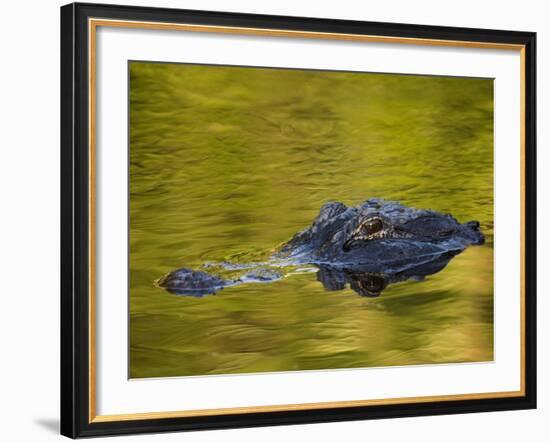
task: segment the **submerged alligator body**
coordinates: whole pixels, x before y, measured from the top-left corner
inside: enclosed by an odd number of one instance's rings
[[[278,280],[289,274],[304,271],[316,271],[318,279],[327,290],[340,290],[348,286],[362,296],[378,296],[388,284],[409,279],[421,280],[426,276],[441,271],[451,259],[470,245],[484,244],[484,237],[476,220],[462,224],[450,215],[434,211],[411,208],[398,203],[376,199],[370,199],[359,205],[350,208],[339,202],[331,202],[324,205],[310,227],[298,233],[290,240],[284,244],[264,262],[240,263],[223,262],[203,265],[205,272],[182,268],[169,273],[158,280],[157,285],[174,294],[200,297],[209,294],[213,294],[226,287],[249,283],[270,282]],[[222,275],[229,272],[234,276],[228,278]]]

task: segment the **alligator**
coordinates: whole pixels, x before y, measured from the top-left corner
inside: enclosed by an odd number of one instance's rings
[[[484,237],[478,221],[471,221],[461,224],[453,216],[430,210],[411,208],[397,202],[378,199],[369,199],[357,206],[349,207],[340,202],[325,203],[311,226],[296,234],[288,241],[279,246],[266,260],[246,263],[229,261],[203,264],[203,270],[180,268],[163,276],[156,281],[156,285],[174,294],[199,297],[214,294],[224,288],[250,283],[266,283],[276,281],[294,273],[308,271],[317,273],[317,279],[328,290],[341,290],[348,286],[361,296],[376,297],[390,284],[410,279],[422,280],[427,276],[441,271],[451,259],[471,245],[480,245],[484,243]]]

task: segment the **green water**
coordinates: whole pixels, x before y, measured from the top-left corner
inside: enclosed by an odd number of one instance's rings
[[[130,67],[130,370],[131,378],[441,363],[493,360],[493,80],[164,64],[131,62]],[[215,295],[198,298],[174,295],[154,286],[155,279],[179,267],[199,268],[204,262],[219,261],[243,254],[239,259],[268,252],[311,223],[323,203],[334,199],[353,206],[372,196],[453,214],[460,221],[479,220],[487,241],[484,246],[470,248],[452,260],[445,269],[421,282],[409,281],[391,285],[377,298],[364,298],[349,289],[327,292],[312,273],[297,274],[271,284],[250,284],[224,289]]]

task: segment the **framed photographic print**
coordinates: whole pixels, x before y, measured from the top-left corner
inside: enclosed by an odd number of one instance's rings
[[[535,33],[105,5],[71,4],[61,8],[61,271],[61,432],[72,437],[289,424],[534,408],[536,404]]]

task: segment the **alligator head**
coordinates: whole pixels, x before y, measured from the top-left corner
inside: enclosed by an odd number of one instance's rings
[[[218,263],[203,265],[211,271],[196,271],[185,268],[173,271],[158,280],[157,285],[173,293],[184,295],[201,296],[214,293],[226,287],[247,283],[272,282],[285,276],[285,269],[298,265],[308,265],[318,269],[317,277],[327,290],[343,289],[347,284],[361,296],[378,296],[388,284],[409,279],[419,279],[442,270],[450,260],[468,246],[481,244],[485,241],[477,220],[462,224],[450,215],[434,211],[411,208],[398,203],[375,199],[370,199],[357,206],[349,207],[339,202],[326,203],[310,227],[298,233],[289,241],[281,246],[268,262],[246,263]],[[234,270],[243,272],[229,279],[211,272],[217,268],[221,271]]]
[[[448,252],[460,252],[469,245],[483,244],[484,240],[477,221],[472,221],[462,224],[450,215],[434,211],[411,208],[395,202],[388,202],[377,199],[371,199],[355,207],[347,207],[339,202],[327,203],[322,207],[318,216],[309,228],[297,234],[283,246],[277,256],[291,258],[299,261],[333,265],[372,265],[374,271],[377,264],[382,270],[390,264],[411,260],[417,265],[424,258],[432,257]]]

